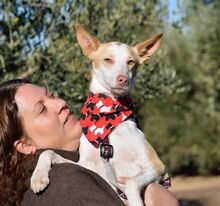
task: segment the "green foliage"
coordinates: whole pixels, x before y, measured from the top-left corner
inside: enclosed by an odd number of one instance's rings
[[[150,140],[160,152],[162,157],[167,164],[170,171],[174,174],[220,174],[220,153],[219,149],[220,143],[220,112],[219,114],[220,92],[219,88],[220,80],[219,75],[220,61],[219,57],[220,53],[219,45],[220,41],[220,29],[218,25],[220,18],[218,14],[220,7],[219,1],[215,1],[207,5],[202,2],[192,2],[181,6],[186,15],[182,21],[183,28],[179,29],[171,28],[165,41],[169,47],[169,51],[167,61],[171,67],[175,67],[178,77],[182,79],[185,86],[185,90],[184,94],[172,95],[159,99],[148,101],[145,106],[149,109],[144,110],[146,117],[145,133],[148,134]]]
[[[2,27],[0,52],[0,63],[1,81],[17,77],[26,77],[30,79],[35,83],[45,85],[55,91],[67,100],[77,114],[88,92],[89,73],[89,62],[82,54],[75,38],[74,24],[80,23],[89,31],[103,42],[112,41],[119,41],[134,44],[144,40],[162,29],[162,16],[166,9],[156,1],[151,3],[147,1],[137,2],[135,0],[119,1],[114,0],[110,1],[105,0],[101,1],[58,1],[54,4],[44,3],[49,1],[17,1],[10,2],[5,0],[1,4],[0,10],[3,14],[1,19]],[[150,96],[159,95],[167,90],[174,90],[175,80],[174,75],[169,75],[170,71],[166,68],[161,69],[163,65],[159,63],[159,55],[153,59],[152,65],[156,66],[149,69],[145,66],[140,69],[140,74],[138,80],[137,88],[142,88],[144,95],[137,95],[136,99],[142,101]],[[169,84],[173,87],[169,89]],[[148,78],[153,75],[152,79]],[[146,85],[146,77],[148,81]],[[164,53],[160,52],[161,56]]]

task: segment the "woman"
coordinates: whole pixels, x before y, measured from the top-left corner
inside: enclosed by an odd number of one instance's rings
[[[54,165],[50,173],[50,183],[46,190],[37,195],[32,192],[29,187],[29,178],[36,163],[38,153],[43,149],[51,148],[56,150],[57,152],[65,157],[76,161],[78,157],[77,151],[81,134],[81,127],[78,121],[71,112],[65,101],[59,98],[55,97],[48,91],[45,88],[34,85],[24,80],[11,80],[0,85],[0,154],[1,158],[0,167],[1,178],[0,187],[0,202],[4,205],[62,205],[66,206],[73,205],[92,205],[96,206],[101,205],[124,205],[118,196],[104,180],[96,174],[82,167],[70,164],[62,164]],[[177,201],[175,197],[167,191],[155,184],[150,184],[145,191],[145,204],[149,206],[158,205],[177,205]],[[122,177],[121,182],[125,181]]]

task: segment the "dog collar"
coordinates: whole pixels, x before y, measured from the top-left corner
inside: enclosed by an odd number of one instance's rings
[[[95,94],[91,93],[88,97],[83,107],[82,107],[80,123],[81,123],[83,133],[90,142],[96,146],[103,142],[103,141],[117,125],[124,121],[129,117],[129,118],[133,115],[132,108],[132,102],[131,98],[127,96],[116,99],[107,96],[103,94]]]

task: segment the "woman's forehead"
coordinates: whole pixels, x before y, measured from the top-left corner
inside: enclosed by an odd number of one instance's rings
[[[33,108],[36,103],[41,100],[41,98],[45,96],[46,92],[46,89],[43,87],[38,86],[33,84],[25,84],[21,86],[20,86],[17,91],[15,96],[15,100],[19,108],[19,110],[25,110]]]

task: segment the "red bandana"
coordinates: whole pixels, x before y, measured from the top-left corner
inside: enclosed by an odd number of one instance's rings
[[[82,109],[82,113],[80,121],[82,128],[83,132],[87,138],[90,142],[97,146],[105,139],[116,126],[125,120],[132,115],[132,102],[130,98],[126,97],[118,98],[117,100],[106,96],[102,94],[90,94],[87,99]]]

